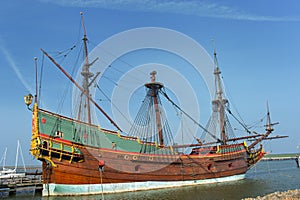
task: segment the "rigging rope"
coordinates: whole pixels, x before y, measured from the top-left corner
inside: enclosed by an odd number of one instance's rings
[[[122,59],[111,52],[105,49],[101,48],[101,46],[97,46],[100,48],[106,53],[114,58],[116,58],[115,60],[121,61],[120,62],[125,64],[130,67],[135,68],[136,66],[131,64],[123,59]],[[144,75],[148,75],[148,74],[141,70],[139,69],[135,69]],[[125,73],[120,70],[116,69],[113,70],[120,72],[122,74],[123,74]],[[112,67],[110,63],[106,63],[102,60],[103,63],[108,64],[109,67]],[[96,47],[97,45],[90,41],[90,43],[94,44]],[[136,79],[138,77],[134,76],[132,77]]]
[[[99,86],[98,84],[95,84],[97,89],[101,92],[104,96],[112,105],[113,106],[117,109],[117,110],[124,118],[132,127],[132,123],[130,121],[119,109],[112,101],[104,92]]]
[[[248,127],[253,128],[260,128],[266,126],[264,125],[258,125],[260,124],[267,118],[267,114],[265,114],[262,118],[256,121],[255,121],[248,125]]]
[[[191,141],[194,140],[195,136],[193,135],[197,135],[190,129],[190,127],[186,125],[189,123],[185,123],[185,117],[184,119],[183,114],[180,110],[180,113],[179,111],[173,104],[174,110],[180,121],[181,133],[181,141],[184,141],[184,132],[185,134],[183,127],[186,127],[187,131],[185,131],[189,134],[187,134],[189,140],[187,141]]]
[[[233,114],[229,108],[228,107],[226,108],[228,112],[241,126],[245,129],[247,133],[251,134],[251,132],[244,123],[243,123],[234,115]]]
[[[230,100],[230,104],[234,105],[233,106],[233,108],[237,114],[239,118],[239,119],[242,123],[243,124],[246,126],[244,121],[239,112],[238,111],[238,110],[234,103],[232,99],[233,99],[231,94],[229,90],[228,91],[228,87],[225,87],[225,82],[223,81],[223,77],[222,75],[221,79],[224,90],[226,96],[228,96]]]
[[[57,112],[60,112],[63,107],[63,105],[67,96],[68,93],[71,87],[71,85],[67,83],[66,83],[64,91],[62,96],[61,101],[58,105]],[[75,62],[73,65],[74,67],[72,68],[71,75],[73,78],[75,70],[75,66],[79,65],[78,64],[79,58],[82,51],[82,49],[81,47],[76,57]],[[64,54],[62,60],[60,62],[62,63],[67,56],[77,47],[77,45],[73,45],[72,47],[66,50],[65,49],[66,54]],[[78,40],[77,44],[79,42]],[[73,115],[73,113],[70,114]],[[71,111],[72,113],[72,108]]]
[[[139,109],[133,124],[129,132],[130,136],[139,138],[142,142],[141,143],[142,145],[140,151],[142,153],[151,153],[155,152],[155,153],[173,156],[175,152],[173,151],[172,147],[174,144],[173,136],[169,125],[167,120],[165,111],[162,109],[160,109],[162,104],[159,95],[154,95],[154,92],[158,92],[156,89],[148,88],[146,96],[145,96],[142,104]],[[150,142],[153,145],[149,145]]]
[[[40,103],[41,95],[42,81],[43,76],[44,62],[44,54],[42,54],[42,63],[40,73],[40,79],[38,93],[39,94],[38,101],[38,106]]]
[[[208,131],[208,130],[195,120],[187,113],[178,106],[175,102],[170,99],[166,93],[160,90],[160,91],[167,100],[169,101],[184,114],[196,124],[202,129],[206,132],[212,137],[218,141],[219,142],[220,142],[222,141],[213,134]]]

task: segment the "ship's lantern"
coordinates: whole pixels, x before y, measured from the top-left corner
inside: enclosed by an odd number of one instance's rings
[[[33,98],[34,97],[30,94],[24,96],[24,101],[27,106],[31,105]]]

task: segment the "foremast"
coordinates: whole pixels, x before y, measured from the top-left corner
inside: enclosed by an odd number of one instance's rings
[[[234,141],[242,139],[257,138],[248,146],[248,150],[253,148],[262,141],[268,139],[274,139],[286,137],[287,136],[278,136],[270,138],[267,137],[272,133],[273,129],[274,130],[272,126],[278,124],[276,123],[271,123],[271,120],[270,113],[268,105],[267,106],[267,123],[265,126],[266,133],[262,134],[249,136],[237,138],[229,138],[227,137],[228,133],[226,133],[226,125],[227,127],[226,120],[227,122],[226,117],[225,109],[228,108],[228,99],[224,98],[224,92],[222,87],[221,76],[220,77],[221,72],[218,65],[216,50],[214,50],[214,62],[215,68],[214,66],[215,86],[215,96],[213,101],[212,102],[213,111],[218,113],[219,119],[218,117],[220,135],[221,137],[221,141],[220,141],[222,145],[226,145],[228,141]],[[251,132],[243,125],[243,126],[247,131],[249,133]]]
[[[225,107],[227,106],[228,102],[228,100],[223,97],[223,90],[220,76],[221,72],[218,65],[216,50],[214,50],[214,65],[215,87],[215,97],[213,101],[212,102],[212,106],[214,111],[218,112],[219,116],[219,129],[221,137],[221,141],[224,146],[227,142],[226,132],[225,126],[226,128],[225,111]]]

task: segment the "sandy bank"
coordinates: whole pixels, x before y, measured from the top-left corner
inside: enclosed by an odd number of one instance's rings
[[[300,199],[300,189],[295,189],[297,190],[290,190],[283,192],[276,192],[266,195],[262,197],[259,196],[255,198],[246,198],[243,200],[296,200]]]

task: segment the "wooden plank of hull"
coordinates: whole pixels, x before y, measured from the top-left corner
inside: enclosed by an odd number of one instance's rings
[[[104,160],[105,164],[103,174],[103,183],[121,183],[130,182],[153,181],[175,181],[198,180],[223,177],[241,174],[245,174],[248,168],[248,165],[246,159],[246,151],[242,151],[231,154],[227,156],[202,156],[196,155],[168,156],[154,156],[153,161],[146,161],[143,159],[139,159],[138,155],[134,154],[129,155],[119,151],[108,151],[108,152],[90,148],[79,149],[84,153],[85,161],[81,163],[71,162],[54,158],[53,159],[57,167],[48,168],[44,160],[43,167],[44,183],[69,184],[100,184],[99,159]],[[150,158],[151,156],[145,154],[145,157]],[[136,156],[136,160],[132,160],[133,156]],[[98,157],[100,153],[101,158]]]

